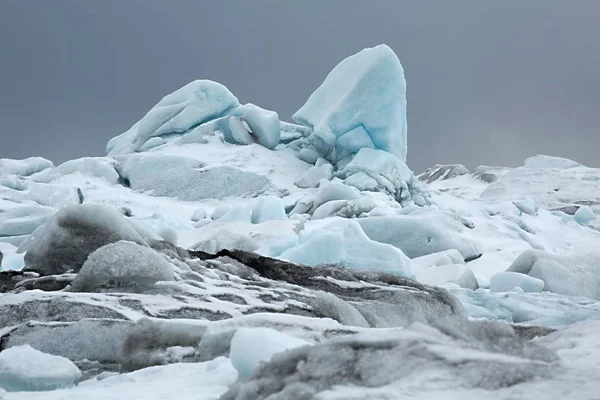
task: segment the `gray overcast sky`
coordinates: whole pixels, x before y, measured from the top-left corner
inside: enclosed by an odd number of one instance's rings
[[[194,79],[205,78],[222,82],[243,102],[251,102],[278,112],[281,119],[288,120],[339,61],[363,48],[386,43],[398,54],[408,78],[409,165],[416,172],[436,163],[462,163],[471,168],[481,164],[519,166],[526,157],[540,153],[564,156],[600,168],[600,0],[440,0],[436,1],[366,0],[241,0],[237,1],[199,0],[0,0],[0,157],[22,158],[39,154],[57,163],[83,156],[104,155],[105,143],[140,119],[160,98]]]

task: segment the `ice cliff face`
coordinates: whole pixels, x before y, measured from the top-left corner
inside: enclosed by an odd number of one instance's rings
[[[43,394],[45,399],[115,398],[167,398],[175,392],[183,399],[344,399],[421,397],[434,399],[451,397],[500,399],[537,397],[596,398],[598,391],[597,345],[600,289],[597,220],[600,171],[566,159],[544,156],[531,157],[519,169],[481,166],[470,172],[460,164],[434,167],[417,178],[406,164],[406,87],[402,66],[390,47],[382,45],[352,55],[337,65],[294,116],[296,124],[280,121],[277,113],[250,103],[242,104],[224,85],[206,80],[194,81],[160,100],[138,123],[108,143],[107,157],[81,158],[56,166],[45,159],[0,160],[0,346],[0,367],[0,387],[13,391],[72,388]],[[36,373],[51,361],[58,367],[52,374]],[[37,398],[28,393],[16,393],[19,399]]]

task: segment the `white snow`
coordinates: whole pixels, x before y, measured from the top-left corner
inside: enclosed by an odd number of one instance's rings
[[[0,352],[0,387],[9,392],[30,391],[44,391],[58,389],[73,386],[76,380],[81,377],[81,372],[73,362],[63,357],[43,353],[35,349],[28,345],[10,347]]]
[[[406,86],[403,68],[394,52],[387,45],[380,45],[373,48],[365,49],[339,63],[329,74],[319,88],[314,91],[303,107],[294,114],[293,119],[302,124],[313,128],[315,134],[326,142],[350,153],[355,153],[362,148],[370,147],[383,150],[395,155],[402,161],[406,161],[407,141],[406,104]]]

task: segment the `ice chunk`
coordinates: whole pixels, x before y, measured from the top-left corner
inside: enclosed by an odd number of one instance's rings
[[[83,202],[83,194],[80,189],[73,187],[58,185],[41,183],[23,180],[8,182],[5,178],[2,183],[9,183],[9,186],[0,186],[0,197],[10,200],[17,203],[35,202],[41,205],[56,208],[60,208],[69,204],[79,204]]]
[[[68,359],[59,356],[43,353],[35,349],[28,345],[22,345],[9,348],[0,352],[0,387],[9,392],[26,391],[44,391],[70,387],[74,385],[75,381],[81,377],[81,373],[78,367]]]
[[[232,207],[230,204],[225,203],[221,203],[216,207],[211,216],[212,221],[213,220],[217,220],[226,214]]]
[[[399,200],[403,197],[410,196],[408,183],[419,186],[417,180],[406,164],[395,156],[380,150],[368,148],[363,148],[354,156],[350,162],[340,171],[335,175],[343,179],[347,179],[355,174],[365,174],[378,183],[376,189],[387,192],[395,197]],[[414,179],[415,183],[411,183]]]
[[[456,249],[451,249],[431,254],[422,256],[412,259],[413,266],[422,268],[426,268],[436,266],[448,265],[453,264],[464,264],[464,258]]]
[[[17,160],[14,159],[0,158],[0,176],[6,175],[29,176],[37,172],[54,167],[54,164],[50,161],[41,157],[33,157],[25,159]]]
[[[0,271],[17,271],[22,269],[24,265],[23,254],[16,254],[17,248],[11,244],[7,243],[3,243],[0,238]]]
[[[536,216],[538,213],[539,208],[535,201],[535,200],[530,197],[527,198],[522,200],[513,201],[513,204],[522,212],[526,214]]]
[[[208,80],[196,80],[166,96],[157,104],[137,123],[127,132],[109,141],[106,152],[110,155],[124,154],[139,150],[150,138],[171,134],[182,134],[194,127],[206,122],[223,116],[240,104],[237,99],[224,85]]]
[[[425,215],[411,216],[370,217],[358,220],[366,235],[372,240],[390,244],[403,251],[408,257],[413,258],[452,249],[457,249],[466,261],[471,260],[479,257],[481,253],[477,244],[472,242],[461,235],[462,227],[457,221],[453,221],[442,213],[434,212],[429,212]]]
[[[115,184],[119,181],[119,176],[115,169],[114,161],[108,158],[92,157],[87,157],[68,161],[55,168],[46,169],[32,176],[31,179],[37,182],[46,183],[50,182],[67,175],[75,174],[79,174],[92,177],[97,177],[105,180],[109,183]]]
[[[280,197],[272,196],[262,196],[256,202],[252,211],[252,223],[257,224],[264,221],[275,220],[283,220],[287,219],[284,204]]]
[[[267,148],[272,149],[279,144],[281,134],[279,118],[276,112],[263,109],[253,104],[249,103],[236,108],[230,112],[231,114],[238,117],[242,120],[238,123],[234,123],[232,132],[235,138],[236,136],[240,138],[240,143],[250,144],[255,142]],[[248,133],[243,135],[242,127]],[[230,130],[232,127],[230,121]],[[248,139],[252,140],[248,143]]]
[[[298,158],[303,161],[310,164],[315,164],[317,161],[321,156],[314,148],[302,148],[298,153]]]
[[[333,166],[330,164],[324,164],[320,166],[314,166],[308,169],[299,180],[294,183],[297,187],[302,188],[310,188],[317,187],[320,181],[324,180],[328,181],[332,179],[333,175]]]
[[[586,225],[588,224],[596,218],[594,211],[588,206],[582,206],[575,212],[574,217],[575,221],[582,225]]]
[[[40,226],[50,219],[51,217],[56,211],[52,208],[40,206],[26,205],[27,206],[16,207],[0,214],[0,237],[15,236],[28,235],[35,231]]]
[[[515,272],[528,275],[543,281],[545,291],[571,296],[581,296],[600,300],[600,251],[582,255],[560,256],[537,250],[526,250],[519,256],[507,270],[507,272]]]
[[[372,147],[386,151],[395,155],[402,161],[406,161],[407,143],[406,102],[406,86],[403,68],[393,51],[387,45],[380,45],[373,48],[365,49],[339,63],[329,74],[321,85],[309,98],[304,106],[293,115],[294,120],[313,129],[315,134],[329,144],[353,153],[364,147]]]
[[[435,266],[427,268],[415,268],[416,277],[418,281],[429,285],[440,286],[447,283],[452,283],[466,289],[475,290],[479,288],[477,280],[471,269],[467,265],[461,264],[447,264],[449,265]]]
[[[490,291],[495,292],[506,292],[514,289],[515,288],[520,288],[527,293],[534,293],[541,292],[544,288],[544,281],[531,277],[527,275],[515,272],[501,272],[491,277],[490,284]]]
[[[309,345],[311,343],[277,331],[269,328],[238,328],[231,341],[230,359],[234,367],[238,372],[240,379],[249,379],[260,364],[268,361],[276,354],[292,349]]]
[[[221,222],[251,222],[251,215],[252,211],[247,205],[243,204],[236,204],[229,208],[227,212],[217,219]]]
[[[175,197],[184,201],[196,201],[210,198],[215,199],[221,199],[234,196],[239,197],[246,195],[253,195],[265,188],[270,183],[266,177],[227,166],[205,167],[205,163],[189,157],[165,155],[144,154],[127,156],[123,164],[119,166],[119,172],[122,178],[127,180],[133,190],[148,191],[155,196]]]
[[[79,270],[90,253],[107,244],[123,240],[132,241],[144,245],[148,245],[145,241],[131,224],[128,219],[109,207],[92,204],[83,204],[81,205],[70,205],[60,210],[48,221],[37,229],[19,248],[19,252],[26,252],[25,262],[28,267],[42,274],[60,274],[72,269]]]
[[[131,286],[140,289],[146,288],[159,281],[169,281],[174,279],[174,273],[173,266],[166,261],[162,256],[152,249],[132,242],[122,241],[115,243],[109,244],[98,249],[89,255],[71,286],[75,291],[92,291],[108,285]]]
[[[320,186],[314,198],[312,208],[313,212],[322,205],[328,202],[338,200],[353,200],[359,198],[360,194],[356,188],[350,187],[338,182],[328,182],[321,185]]]
[[[410,260],[398,249],[390,245],[373,241],[367,237],[357,222],[353,220],[340,219],[318,229],[309,231],[302,231],[296,241],[287,240],[270,248],[258,250],[263,254],[301,264],[312,266],[327,264],[337,264],[353,270],[368,270],[385,273],[389,273],[410,278],[414,277]]]

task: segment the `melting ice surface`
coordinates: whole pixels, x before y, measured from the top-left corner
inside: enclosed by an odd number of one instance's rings
[[[223,84],[205,80],[194,81],[160,100],[138,123],[109,142],[106,157],[81,158],[57,166],[45,159],[0,160],[0,263],[3,274],[0,283],[0,380],[0,399],[128,399],[138,396],[157,400],[177,394],[180,399],[301,399],[428,398],[500,399],[533,397],[595,399],[600,389],[597,337],[600,332],[600,231],[600,170],[559,157],[535,156],[517,168],[481,167],[469,172],[463,165],[435,166],[418,177],[407,166],[406,88],[403,68],[391,48],[381,45],[352,55],[336,66],[293,117],[299,125],[280,121],[277,113],[250,103],[242,104]],[[193,259],[180,248],[210,252],[238,249],[281,260],[263,260],[256,254],[204,260]],[[24,266],[29,270],[12,280]]]

